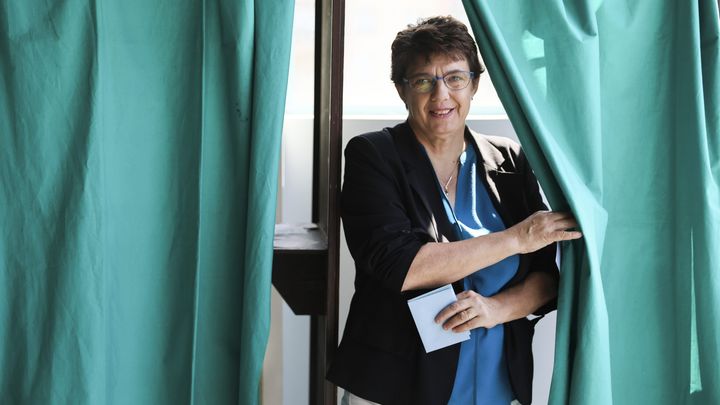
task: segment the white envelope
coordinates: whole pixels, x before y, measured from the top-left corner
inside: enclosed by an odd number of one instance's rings
[[[451,285],[448,284],[407,301],[425,349],[427,353],[464,341],[470,339],[470,332],[468,331],[457,333],[450,330],[444,330],[441,324],[435,323],[434,319],[440,311],[457,300],[456,296]]]

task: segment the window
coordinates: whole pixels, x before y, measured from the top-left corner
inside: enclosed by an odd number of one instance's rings
[[[344,102],[344,114],[346,118],[354,116],[400,116],[404,118],[406,114],[405,107],[397,95],[394,85],[390,79],[390,48],[397,32],[419,19],[436,15],[451,15],[463,22],[470,28],[462,3],[457,0],[412,1],[362,0],[346,0],[345,41]],[[471,116],[506,115],[487,74],[483,74],[480,80],[480,87],[474,99],[470,113]]]

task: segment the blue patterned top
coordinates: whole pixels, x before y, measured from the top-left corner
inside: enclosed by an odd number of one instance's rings
[[[503,325],[498,325],[490,329],[478,328],[472,330],[470,339],[461,343],[460,356],[457,368],[455,381],[449,405],[509,405],[514,398],[510,384],[503,344],[504,330]],[[454,211],[447,198],[443,197],[447,214],[459,235],[459,239],[466,239],[504,230],[505,225],[494,207],[484,184],[479,176],[477,157],[473,147],[469,147],[460,157]],[[464,279],[465,290],[471,289],[484,296],[491,296],[497,293],[517,272],[519,257],[514,255],[486,268],[477,271]]]

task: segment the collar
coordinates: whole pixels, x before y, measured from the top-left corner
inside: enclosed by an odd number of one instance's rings
[[[431,163],[424,148],[417,139],[409,124],[406,121],[392,128],[391,132],[410,186],[415,192],[432,219],[438,241],[446,240],[451,241],[456,240],[455,233],[442,204],[442,198],[436,176]],[[510,226],[514,223],[503,206],[501,205],[503,190],[499,190],[494,178],[497,173],[503,173],[502,168],[506,158],[486,137],[466,127],[464,136],[469,145],[475,149],[479,167],[483,168],[482,172],[478,174],[489,192],[492,202],[506,225]]]

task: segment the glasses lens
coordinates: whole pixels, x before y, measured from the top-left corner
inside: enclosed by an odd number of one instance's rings
[[[466,88],[472,79],[473,75],[471,72],[460,71],[449,73],[443,77],[443,80],[448,89],[453,90],[460,90]],[[429,75],[420,75],[409,79],[405,79],[409,86],[415,91],[419,93],[426,93],[431,92],[434,88],[436,83],[436,79],[440,79]]]
[[[412,89],[418,92],[424,93],[431,91],[434,86],[435,78],[428,76],[418,76],[409,80],[409,84]]]
[[[470,72],[453,72],[443,77],[445,83],[448,88],[454,90],[458,90],[463,89],[467,87],[471,79]]]

